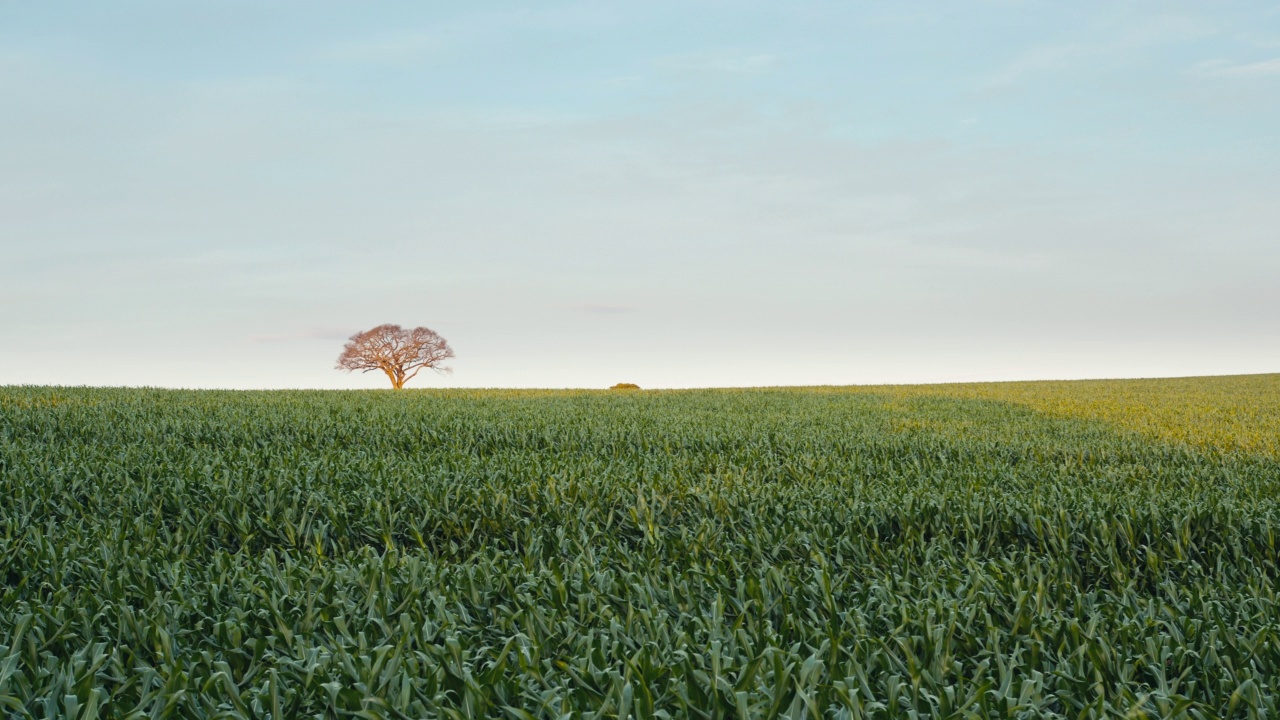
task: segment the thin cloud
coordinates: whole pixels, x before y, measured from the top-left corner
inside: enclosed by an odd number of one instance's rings
[[[1250,63],[1234,63],[1224,59],[1217,59],[1205,61],[1196,65],[1192,70],[1192,74],[1205,77],[1251,77],[1280,75],[1280,58],[1266,60]]]
[[[426,58],[449,54],[458,50],[506,43],[513,35],[531,30],[571,33],[597,33],[622,21],[615,12],[607,9],[584,6],[575,6],[568,8],[547,7],[475,13],[421,27],[390,31],[347,40],[321,47],[318,54],[322,59],[360,64],[389,65],[411,64]]]
[[[609,315],[627,314],[635,311],[637,308],[630,306],[602,304],[580,304],[572,306],[576,310],[590,314]]]
[[[262,344],[271,343],[280,343],[313,340],[329,340],[340,341],[345,340],[356,331],[343,330],[335,328],[314,328],[305,330],[290,332],[258,334],[248,336],[250,342]]]
[[[1241,39],[1257,47],[1266,48],[1280,48],[1280,35],[1270,36],[1251,34],[1240,35]]]
[[[1025,53],[986,78],[980,84],[980,89],[988,91],[1005,88],[1016,84],[1026,77],[1044,72],[1066,69],[1075,61],[1088,53],[1087,49],[1079,45],[1049,45],[1035,48]]]
[[[1120,36],[1114,44],[1115,48],[1142,48],[1157,45],[1189,42],[1217,34],[1220,29],[1217,25],[1197,17],[1171,15],[1157,17],[1138,25]]]
[[[1067,70],[1104,58],[1112,58],[1153,46],[1184,43],[1214,34],[1217,30],[1213,25],[1196,18],[1180,16],[1161,16],[1127,29],[1106,39],[1091,43],[1052,44],[1033,47],[983,79],[979,84],[979,90],[988,92],[1005,89],[1018,84],[1030,77],[1046,73]]]
[[[630,75],[617,76],[604,81],[604,84],[612,86],[622,87],[634,85],[644,80],[644,76],[635,74]]]
[[[660,68],[670,70],[738,74],[751,74],[770,70],[776,67],[779,57],[773,54],[746,54],[722,52],[704,52],[669,56],[660,59],[657,64]]]
[[[427,55],[441,53],[448,46],[437,31],[416,31],[391,33],[338,43],[323,49],[320,54],[326,59],[348,62],[375,64],[397,64],[414,60]]]

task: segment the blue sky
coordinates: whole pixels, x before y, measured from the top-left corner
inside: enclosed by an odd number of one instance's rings
[[[453,376],[420,378],[419,386],[602,386],[625,380],[649,387],[816,384],[1280,372],[1280,5],[1242,2],[688,3],[255,3],[227,2],[0,3],[0,382],[208,387],[381,387],[385,378],[344,375],[331,368],[346,335],[383,322],[432,326],[457,349]]]

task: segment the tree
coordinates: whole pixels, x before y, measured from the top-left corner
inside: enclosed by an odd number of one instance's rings
[[[351,336],[338,359],[336,368],[347,372],[381,370],[388,376],[394,389],[400,389],[423,368],[430,368],[439,372],[449,372],[449,368],[442,366],[443,362],[455,356],[445,339],[429,328],[419,327],[407,330],[396,324],[384,324]]]

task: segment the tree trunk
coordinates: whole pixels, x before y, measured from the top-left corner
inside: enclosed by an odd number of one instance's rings
[[[403,384],[403,382],[399,380],[393,370],[384,367],[384,373],[387,375],[391,382],[393,389],[400,389]]]

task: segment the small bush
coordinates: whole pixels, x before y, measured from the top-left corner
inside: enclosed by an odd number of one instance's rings
[[[609,389],[614,390],[639,390],[640,388],[637,384],[631,383],[619,383],[614,385]]]

